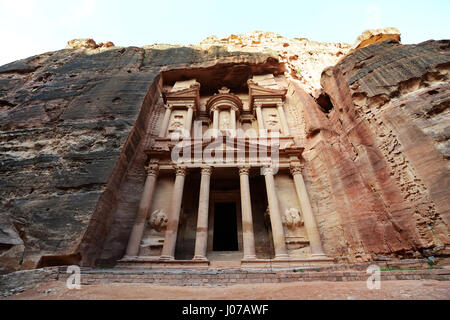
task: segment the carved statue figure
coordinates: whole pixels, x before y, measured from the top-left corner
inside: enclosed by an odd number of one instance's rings
[[[280,125],[277,114],[273,113],[269,114],[268,118],[266,121],[266,125],[268,129],[270,129],[275,130],[280,129]]]
[[[220,117],[219,128],[222,129],[230,129],[230,117],[229,112],[221,112]]]
[[[287,208],[283,216],[283,220],[284,224],[289,228],[287,229],[294,229],[298,227],[303,226],[304,222],[299,210],[296,208],[289,208],[288,210]]]
[[[149,222],[150,226],[154,229],[158,231],[164,230],[167,225],[168,219],[168,218],[165,212],[161,209],[157,210],[156,210],[150,215]]]
[[[179,130],[183,128],[184,128],[184,116],[180,114],[175,114],[169,126],[169,130],[170,132]]]

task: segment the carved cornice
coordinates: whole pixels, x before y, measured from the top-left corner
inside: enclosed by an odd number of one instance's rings
[[[172,105],[179,107],[184,104],[188,109],[189,105],[194,105],[195,110],[200,104],[200,83],[196,83],[187,88],[175,91],[163,92],[163,96],[164,102],[172,107]]]
[[[236,105],[228,103],[224,103],[222,104],[218,104],[213,106],[209,109],[210,113],[214,112],[215,110],[222,109],[227,109],[229,108],[237,112],[240,112],[239,108]]]
[[[279,103],[275,100],[279,100],[280,102],[284,101],[287,93],[287,89],[276,89],[268,88],[261,86],[257,85],[253,80],[249,80],[248,83],[249,91],[250,109],[252,110],[254,106],[260,103],[263,103],[261,106],[264,104],[264,101],[270,102],[271,104],[275,103],[275,104]]]
[[[210,113],[217,109],[222,107],[225,108],[231,108],[238,112],[238,113],[242,112],[243,108],[243,103],[241,99],[237,96],[233,94],[229,93],[219,93],[221,94],[216,94],[209,99],[206,104],[206,109],[208,113]]]

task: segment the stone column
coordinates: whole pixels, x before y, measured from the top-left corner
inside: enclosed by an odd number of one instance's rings
[[[241,196],[242,218],[243,239],[244,255],[243,259],[246,260],[256,259],[255,250],[255,245],[253,225],[252,212],[250,191],[249,180],[249,173],[250,167],[239,167],[240,182]]]
[[[273,240],[275,251],[275,259],[285,259],[289,258],[289,257],[286,245],[284,231],[281,214],[279,207],[276,191],[273,173],[273,168],[269,167],[265,167],[264,171],[267,193],[270,214],[270,218],[272,229]]]
[[[176,177],[171,200],[171,207],[168,218],[168,223],[166,228],[165,237],[164,243],[160,260],[174,260],[175,250],[180,213],[182,202],[184,186],[185,178],[187,170],[185,167],[176,167]]]
[[[188,108],[186,120],[185,124],[185,128],[189,134],[189,137],[191,134],[192,125],[193,119],[193,115],[194,107],[193,105],[189,105]]]
[[[286,117],[283,106],[283,104],[278,104],[277,107],[279,115],[280,116],[283,133],[285,136],[289,136],[290,134],[288,123]]]
[[[212,172],[212,167],[206,167],[201,169],[201,178],[200,193],[199,202],[198,217],[196,238],[195,247],[195,253],[194,260],[207,260],[206,255],[207,244],[208,234],[208,213],[209,207],[210,185],[210,179]]]
[[[262,113],[261,105],[256,105],[256,115],[258,123],[258,129],[260,133],[261,131],[261,130],[265,131],[264,121]]]
[[[219,111],[218,109],[214,109],[213,114],[213,137],[217,137],[219,132]]]
[[[126,256],[131,257],[138,256],[139,252],[139,248],[143,234],[148,213],[151,208],[152,200],[159,170],[159,166],[156,164],[152,164],[146,167],[147,172],[147,176],[145,184],[138,211],[128,244],[126,252]]]
[[[219,130],[219,110],[217,109],[216,108],[213,112],[213,129],[215,130]]]
[[[170,106],[165,106],[166,109],[163,121],[160,132],[159,137],[162,138],[166,137],[167,131],[169,124],[171,115],[171,111],[172,111]]]
[[[302,210],[304,223],[307,234],[310,244],[312,256],[316,256],[326,257],[323,250],[321,242],[320,237],[315,218],[312,210],[309,198],[302,175],[303,166],[299,165],[291,165],[291,173],[293,177],[296,190],[297,194],[300,204]]]
[[[233,134],[235,133],[236,127],[236,120],[237,122],[236,116],[236,112],[232,107],[230,111],[231,125],[231,130],[233,130]]]

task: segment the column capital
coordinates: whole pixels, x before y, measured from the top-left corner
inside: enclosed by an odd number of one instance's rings
[[[186,105],[186,108],[189,109],[194,109],[195,107],[195,105],[193,104],[190,104]]]
[[[269,166],[265,166],[261,169],[263,170],[263,174],[264,176],[268,175],[272,175],[274,174],[274,170],[272,166],[268,165]]]
[[[165,103],[164,108],[168,110],[172,110],[172,105],[168,104],[166,104]]]
[[[239,174],[240,176],[245,175],[249,175],[251,167],[249,166],[240,166],[238,167],[239,171]]]
[[[187,168],[184,166],[174,166],[175,170],[176,176],[186,176],[187,172]]]
[[[205,166],[207,167],[202,167],[201,172],[202,177],[204,175],[212,176],[210,175],[212,175],[213,167],[209,166]]]
[[[276,104],[278,108],[282,108],[284,104],[283,102],[279,102]]]
[[[157,176],[159,173],[159,165],[155,163],[152,163],[145,167],[148,176]]]
[[[291,175],[294,176],[302,173],[304,169],[304,164],[291,164],[290,169]]]

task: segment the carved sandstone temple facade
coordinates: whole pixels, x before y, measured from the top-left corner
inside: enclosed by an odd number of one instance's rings
[[[299,116],[294,114],[300,106],[287,99],[287,82],[284,77],[267,74],[251,76],[245,85],[246,90],[234,92],[224,86],[213,92],[201,93],[202,84],[193,79],[176,81],[164,85],[162,92],[165,111],[159,125],[159,134],[145,150],[147,157],[147,175],[139,207],[121,266],[134,267],[141,265],[167,267],[208,266],[213,262],[217,263],[230,261],[243,267],[262,267],[272,264],[283,266],[303,265],[307,263],[327,263],[331,261],[323,251],[319,232],[302,174],[304,160],[302,154],[304,148],[301,136],[295,133],[301,125]]]

